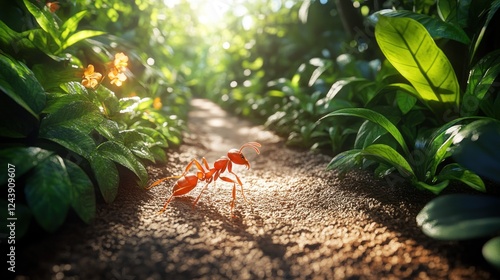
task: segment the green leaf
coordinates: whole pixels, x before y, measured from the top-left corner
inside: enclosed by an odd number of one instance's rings
[[[15,172],[17,179],[23,175],[34,167],[38,165],[54,153],[37,147],[15,147],[13,148],[8,148],[0,150],[0,166],[5,167],[5,169],[9,163],[15,166]],[[7,172],[0,172],[0,182],[6,182],[8,177]]]
[[[359,149],[354,149],[346,151],[345,151],[338,154],[331,160],[327,167],[327,170],[335,170],[339,172],[341,174],[343,174],[353,169],[360,164],[360,160],[359,157],[361,150]]]
[[[406,144],[402,135],[394,124],[387,119],[386,117],[375,111],[369,109],[363,108],[344,108],[330,113],[323,117],[318,121],[320,121],[326,118],[336,116],[354,116],[364,118],[373,122],[381,126],[390,133],[402,148],[404,152],[408,155],[410,154],[409,150]]]
[[[353,84],[363,82],[367,82],[367,79],[355,77],[349,77],[351,78],[347,78],[336,81],[331,87],[327,94],[326,95],[325,100],[328,101],[332,100],[342,89],[347,86]]]
[[[105,32],[99,31],[88,30],[84,30],[75,33],[70,36],[67,40],[62,43],[59,52],[69,47],[78,42],[92,37],[99,36],[105,34]]]
[[[134,129],[143,135],[143,139],[148,139],[148,142],[152,143],[156,143],[163,146],[164,147],[168,147],[167,139],[166,138],[162,133],[160,130],[155,129],[143,126],[138,126],[138,127]]]
[[[403,156],[391,147],[387,145],[383,144],[373,144],[363,149],[359,154],[363,156],[369,158],[373,158],[378,161],[394,167],[398,170],[401,175],[408,178],[414,178],[415,175],[410,165]]]
[[[425,234],[433,238],[443,240],[461,240],[485,237],[500,232],[500,226],[500,199],[488,196],[480,196],[460,194],[452,194],[438,197],[434,199],[425,206],[416,217],[417,224],[420,226]]]
[[[84,158],[88,159],[90,155],[90,152],[94,150],[96,146],[93,139],[89,135],[82,131],[78,130],[78,127],[72,128],[61,126],[52,126],[48,129],[44,129],[40,131],[39,137],[55,142],[69,150],[84,157]]]
[[[454,137],[454,147],[452,151],[453,158],[461,165],[475,172],[480,175],[495,181],[500,182],[500,150],[497,148],[500,147],[500,122],[493,119],[483,119],[471,123],[463,127],[461,131]]]
[[[79,82],[68,82],[62,85],[61,84],[61,88],[67,92],[67,93],[72,94],[82,95],[86,96],[89,95],[89,94],[86,88]]]
[[[476,115],[480,105],[486,95],[490,90],[492,85],[497,77],[500,73],[500,50],[496,50],[488,54],[484,57],[474,66],[470,72],[465,93],[463,99],[461,106],[461,115],[468,116]]]
[[[132,153],[138,157],[149,160],[154,162],[154,156],[150,151],[144,138],[150,138],[146,135],[142,135],[137,131],[133,130],[129,130],[124,132],[124,139],[123,143]],[[151,143],[154,141],[151,137]]]
[[[36,21],[45,32],[49,33],[56,43],[58,45],[62,44],[59,39],[59,27],[53,15],[48,11],[41,9],[37,6],[28,0],[23,0],[29,12],[34,16]]]
[[[356,138],[354,144],[354,148],[358,149],[362,149],[372,144],[385,134],[387,134],[387,130],[375,123],[368,120],[366,120],[360,127],[357,133]]]
[[[472,0],[459,0],[461,1],[453,0],[438,0],[437,9],[438,7],[438,13],[442,20],[455,24],[462,28],[467,26],[468,11],[470,4]]]
[[[154,162],[165,163],[167,160],[167,155],[164,149],[160,146],[153,146],[149,148],[154,157]]]
[[[491,239],[484,244],[482,249],[482,253],[485,259],[492,265],[497,269],[500,270],[500,236]]]
[[[445,180],[457,180],[461,182],[466,184],[472,188],[479,191],[484,192],[487,190],[482,179],[476,174],[464,168],[458,164],[455,163],[447,165],[442,169],[436,179],[440,181]]]
[[[417,101],[415,97],[408,94],[404,92],[398,91],[396,94],[396,103],[403,114],[407,114],[415,105]]]
[[[65,160],[64,163],[65,163],[71,186],[70,204],[77,214],[85,223],[89,223],[95,217],[96,209],[96,200],[94,191],[94,187],[87,175],[79,166],[72,162]]]
[[[333,62],[330,60],[323,59],[319,58],[313,58],[308,62],[312,65],[317,67],[313,72],[308,83],[309,87],[313,86],[320,76],[327,70],[332,66]]]
[[[116,197],[118,191],[119,181],[119,174],[115,164],[112,160],[103,157],[95,152],[90,156],[90,162],[91,168],[97,181],[101,194],[106,203],[110,203],[114,201]]]
[[[435,175],[438,165],[446,158],[450,156],[449,148],[453,143],[453,138],[458,132],[462,125],[456,125],[450,126],[447,130],[441,131],[442,133],[438,134],[434,134],[429,137],[424,149],[426,163],[424,166],[425,170],[422,171],[429,174],[427,177],[432,177]]]
[[[45,105],[46,99],[44,90],[31,70],[24,64],[6,55],[0,54],[0,90],[4,92],[17,103],[37,119],[39,118],[39,115]]]
[[[467,45],[471,42],[469,38],[463,29],[455,25],[441,20],[437,18],[426,15],[403,10],[396,11],[384,12],[382,16],[393,17],[402,17],[414,19],[424,26],[429,33],[433,38],[444,38],[454,40]]]
[[[477,14],[477,18],[482,21],[484,13],[487,13],[486,19],[482,27],[476,27],[476,34],[474,34],[474,41],[470,58],[471,62],[473,60],[486,31],[490,22],[500,7],[500,0],[495,0],[493,1],[474,1],[473,4],[476,4],[473,10],[478,10],[479,14]],[[483,6],[485,6],[483,11]]]
[[[34,44],[29,40],[22,34],[18,33],[13,30],[7,25],[2,21],[0,19],[0,49],[7,53],[14,54],[17,52],[22,51],[34,50],[35,48]],[[21,22],[18,18],[17,21]]]
[[[99,124],[96,128],[97,133],[98,132],[107,139],[110,140],[114,140],[119,142],[123,142],[123,137],[120,133],[118,124],[115,121],[107,119],[103,119],[105,120]]]
[[[72,16],[64,22],[61,28],[62,31],[60,37],[63,42],[68,38],[70,34],[74,33],[77,30],[78,24],[83,17],[87,14],[87,10],[84,10],[79,12]]]
[[[425,183],[426,182],[420,181],[413,181],[412,184],[416,186],[418,188],[423,190],[427,190],[432,192],[433,194],[437,195],[444,189],[449,185],[449,180],[445,180],[433,185]]]
[[[40,129],[42,131],[46,130],[47,131],[54,127],[61,126],[74,129],[85,134],[89,134],[97,125],[103,121],[103,117],[93,103],[86,101],[77,101],[70,103],[44,118],[42,121]]]
[[[35,218],[40,225],[48,232],[53,232],[62,225],[68,212],[71,199],[71,183],[67,173],[66,166],[62,158],[56,155],[53,155],[48,158],[33,168],[33,171],[26,181],[25,190],[26,199],[29,207],[30,207]]]
[[[144,166],[137,160],[129,149],[122,144],[112,141],[107,141],[98,146],[95,152],[102,156],[102,157],[113,161],[125,167],[133,172],[139,178],[141,187],[147,184],[148,175],[146,170]]]
[[[432,109],[436,112],[442,112],[447,109],[454,109],[459,103],[459,97],[460,91],[458,82],[453,67],[443,52],[437,46],[432,38],[427,31],[421,24],[414,20],[409,18],[393,18],[380,16],[375,32],[376,39],[382,51],[386,57],[397,70],[414,86],[418,93],[420,98]]]

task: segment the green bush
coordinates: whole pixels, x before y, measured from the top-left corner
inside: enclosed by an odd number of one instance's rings
[[[116,196],[120,182],[120,166],[137,176],[137,186],[146,187],[148,177],[145,164],[166,162],[166,148],[180,143],[190,94],[188,89],[181,85],[178,92],[173,92],[178,80],[169,79],[170,87],[165,81],[162,71],[168,71],[173,65],[147,63],[148,56],[128,41],[120,40],[103,30],[79,29],[81,25],[90,26],[92,14],[77,4],[64,7],[44,5],[37,1],[25,1],[4,4],[4,11],[16,11],[12,14],[3,14],[0,18],[0,100],[0,138],[4,144],[0,150],[0,164],[13,172],[1,174],[1,182],[15,187],[1,203],[11,209],[14,203],[20,231],[17,236],[22,237],[28,229],[31,216],[46,231],[53,232],[62,225],[70,208],[87,224],[94,218],[96,210],[95,185],[105,202],[112,203]],[[112,29],[108,18],[98,18],[97,29],[103,21]],[[116,41],[123,44],[118,51]]]

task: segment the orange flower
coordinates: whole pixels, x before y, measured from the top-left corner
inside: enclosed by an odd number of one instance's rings
[[[114,84],[119,87],[120,86],[121,86],[123,82],[127,79],[126,75],[122,72],[119,71],[115,68],[113,68],[108,74],[109,79],[111,84]]]
[[[122,52],[120,53],[115,54],[114,65],[115,68],[119,71],[123,72],[125,71],[128,64],[128,62],[129,58]]]
[[[162,103],[160,97],[156,97],[153,102],[153,108],[157,110],[160,110],[162,107]]]
[[[97,87],[102,78],[102,74],[98,72],[94,72],[94,66],[90,63],[84,71],[83,79],[81,83],[84,87],[89,88],[93,88],[93,89]]]
[[[55,13],[60,7],[59,2],[46,2],[46,5],[49,10],[51,13]]]

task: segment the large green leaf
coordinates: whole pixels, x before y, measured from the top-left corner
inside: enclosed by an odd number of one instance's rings
[[[375,32],[376,39],[382,51],[386,57],[397,70],[414,86],[418,93],[420,98],[432,109],[436,112],[442,112],[447,109],[454,109],[459,103],[459,97],[460,91],[458,82],[453,67],[443,52],[437,46],[423,25],[412,19],[408,18],[395,18],[380,16]]]
[[[3,51],[11,54],[15,53],[19,51],[34,50],[35,47],[31,41],[26,38],[23,34],[16,32],[10,28],[4,22],[0,20],[0,47]]]
[[[27,202],[37,222],[48,232],[54,232],[57,228],[63,224],[70,206],[71,198],[71,183],[63,159],[57,155],[53,155],[34,167],[33,171],[26,181],[25,192]]]
[[[119,181],[119,174],[115,164],[112,160],[106,158],[94,152],[91,156],[90,161],[91,168],[97,181],[101,194],[105,201],[105,202],[109,203],[113,202],[116,197],[118,191]]]
[[[499,270],[500,270],[500,236],[498,236],[494,238],[485,243],[482,249],[482,253],[485,259]]]
[[[94,187],[87,175],[79,166],[72,162],[66,160],[64,161],[71,185],[70,205],[75,211],[78,215],[85,223],[89,223],[95,216],[96,210],[96,200],[94,191]]]
[[[460,194],[452,194],[438,197],[434,199],[425,206],[416,217],[417,224],[420,226],[425,234],[431,237],[442,240],[461,240],[484,237],[497,233],[500,231],[500,199],[495,197],[487,196],[480,196]]]
[[[330,113],[320,119],[320,121],[326,118],[336,116],[354,116],[364,118],[373,122],[381,126],[390,133],[402,148],[404,152],[408,155],[410,154],[409,150],[406,144],[402,135],[394,124],[381,114],[375,111],[369,109],[363,108],[344,108]]]
[[[59,37],[59,25],[55,19],[54,15],[48,11],[41,9],[37,6],[28,0],[23,0],[28,10],[34,17],[37,22],[44,31],[51,35],[55,42],[59,45],[61,44]]]
[[[59,51],[61,51],[71,46],[76,43],[85,39],[105,34],[106,33],[101,31],[87,30],[82,30],[84,31],[80,31],[73,34],[68,38],[64,41],[62,43],[61,47]]]
[[[149,149],[149,145],[155,141],[152,138],[135,130],[128,130],[121,133],[124,139],[123,144],[136,156],[140,158],[147,159],[154,162],[155,160],[153,155]]]
[[[500,150],[497,148],[500,147],[500,122],[493,119],[481,119],[464,126],[460,132],[454,138],[454,146],[452,153],[454,159],[463,166],[475,172],[480,175],[496,181],[500,183]]]
[[[122,144],[112,141],[107,141],[98,146],[95,152],[104,158],[111,160],[125,167],[133,172],[139,178],[141,187],[147,184],[148,175],[146,170],[142,163],[138,161],[130,150]]]
[[[384,12],[382,16],[393,17],[405,17],[413,19],[417,21],[424,26],[429,33],[433,38],[444,38],[454,40],[462,43],[467,45],[471,42],[469,38],[463,29],[455,25],[441,20],[437,18],[409,11],[404,10],[394,11],[391,10],[390,12]]]
[[[78,25],[80,21],[84,18],[88,11],[84,10],[75,14],[66,20],[61,27],[62,33],[61,31],[60,37],[63,42],[72,34],[77,30]]]
[[[45,117],[42,121],[40,129],[42,131],[51,129],[52,127],[61,126],[74,129],[86,134],[90,133],[97,125],[103,121],[103,117],[93,103],[86,101],[75,101],[62,107],[57,111]]]
[[[6,166],[9,164],[15,165],[15,171],[16,177],[20,177],[33,168],[42,162],[54,153],[37,147],[15,147],[13,148],[8,148],[0,150],[0,166]],[[7,176],[7,172],[0,172],[0,182],[6,182],[8,177]]]
[[[362,156],[373,159],[393,167],[397,169],[402,176],[412,179],[416,177],[410,165],[403,156],[391,147],[387,145],[383,144],[373,144],[363,149],[360,153]]]
[[[45,106],[46,99],[44,90],[31,70],[24,64],[6,55],[0,54],[0,89],[22,107],[37,119],[39,118],[39,114]]]
[[[90,154],[96,147],[94,140],[86,133],[81,131],[76,128],[72,128],[61,126],[52,126],[47,129],[41,130],[39,136],[40,137],[55,142],[69,150],[88,159]]]

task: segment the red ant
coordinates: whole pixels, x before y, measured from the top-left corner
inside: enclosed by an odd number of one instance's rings
[[[179,179],[174,185],[172,194],[168,199],[159,213],[161,213],[165,211],[168,205],[174,197],[183,195],[188,193],[196,187],[199,181],[207,182],[192,205],[194,207],[200,198],[203,192],[211,182],[216,182],[219,178],[224,181],[233,183],[231,207],[231,214],[233,213],[236,197],[236,182],[240,185],[243,198],[247,201],[243,191],[243,185],[240,179],[232,170],[232,164],[244,165],[250,170],[250,164],[241,151],[246,147],[253,148],[257,154],[261,154],[258,148],[262,145],[256,142],[248,142],[240,147],[240,149],[232,149],[228,151],[227,156],[223,156],[214,162],[214,167],[210,168],[207,161],[203,156],[202,161],[202,165],[198,160],[194,159],[186,166],[185,170],[181,175],[166,177],[158,180],[148,187],[147,190],[151,189],[166,180],[173,179]],[[227,171],[235,176],[236,181],[228,177],[219,175]],[[198,170],[195,174],[187,174],[194,163]]]

